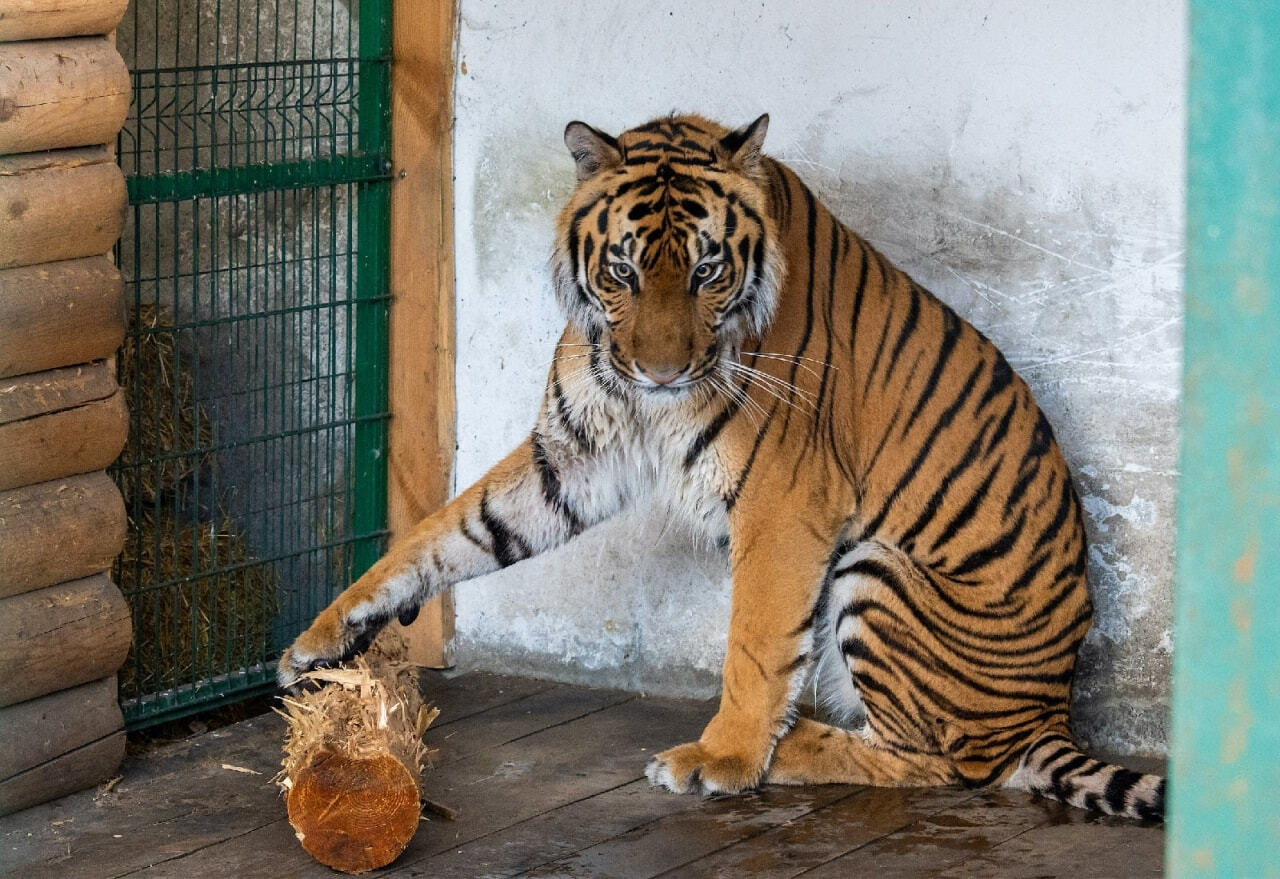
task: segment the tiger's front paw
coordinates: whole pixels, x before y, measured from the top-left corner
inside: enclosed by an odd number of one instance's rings
[[[349,660],[367,650],[379,632],[389,621],[390,617],[373,616],[357,619],[343,618],[331,607],[320,614],[309,628],[299,636],[280,658],[277,670],[277,682],[282,689],[289,690],[296,688],[302,675],[317,668],[330,667]]]
[[[693,742],[674,747],[655,756],[646,767],[646,775],[653,785],[678,793],[731,794],[754,788],[760,783],[765,771],[765,761],[732,754],[714,755],[702,742]]]

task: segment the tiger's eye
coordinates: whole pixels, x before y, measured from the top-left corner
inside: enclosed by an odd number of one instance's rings
[[[612,263],[609,267],[611,273],[616,279],[625,283],[630,281],[634,277],[635,273],[633,267],[625,263]]]
[[[696,280],[703,281],[707,281],[718,275],[720,267],[718,263],[703,263],[694,268],[693,275]]]

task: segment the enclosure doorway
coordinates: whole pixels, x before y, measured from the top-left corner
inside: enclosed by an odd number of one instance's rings
[[[408,147],[435,151],[397,166],[392,150],[392,0],[270,0],[262,3],[137,0],[117,32],[118,45],[133,75],[134,101],[117,148],[128,186],[130,211],[116,256],[129,285],[130,326],[118,367],[131,412],[130,441],[113,471],[129,512],[129,537],[113,574],[133,609],[134,644],[119,678],[127,727],[139,728],[272,689],[276,656],[329,600],[377,559],[389,539],[388,500],[399,527],[448,493],[448,456],[437,445],[451,427],[449,393],[451,274],[421,255],[398,308],[432,315],[435,321],[392,324],[392,180],[406,182],[398,211],[422,213],[422,169],[447,170],[448,62],[433,61],[431,88],[442,111],[429,123],[447,134],[405,139]],[[388,470],[411,477],[423,469],[392,447],[392,389],[391,334],[408,331],[426,351],[432,369],[404,362],[419,384],[409,395],[433,403],[420,411],[396,410],[416,454],[440,474],[388,496]],[[428,189],[435,209],[410,232],[416,244],[447,236],[449,191],[437,181]],[[431,43],[434,54],[449,57],[452,8]],[[419,658],[437,665],[445,658],[443,639],[418,648]],[[420,625],[440,634],[444,617],[436,610]],[[423,264],[434,283],[421,282]]]

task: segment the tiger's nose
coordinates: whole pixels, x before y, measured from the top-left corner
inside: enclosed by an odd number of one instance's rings
[[[669,385],[684,374],[687,367],[672,368],[662,367],[654,367],[637,364],[638,371],[647,378],[660,385]]]

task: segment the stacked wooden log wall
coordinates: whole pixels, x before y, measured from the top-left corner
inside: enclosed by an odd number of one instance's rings
[[[128,111],[130,78],[112,37],[128,0],[6,0],[0,6],[0,670],[0,815],[98,783],[113,774],[124,754],[124,734],[114,675],[126,657],[132,634],[126,602],[106,574],[124,544],[126,521],[121,495],[103,471],[122,450],[128,425],[124,398],[116,382],[114,356],[126,329],[123,283],[109,252],[121,232],[127,205],[125,183],[111,147]]]

